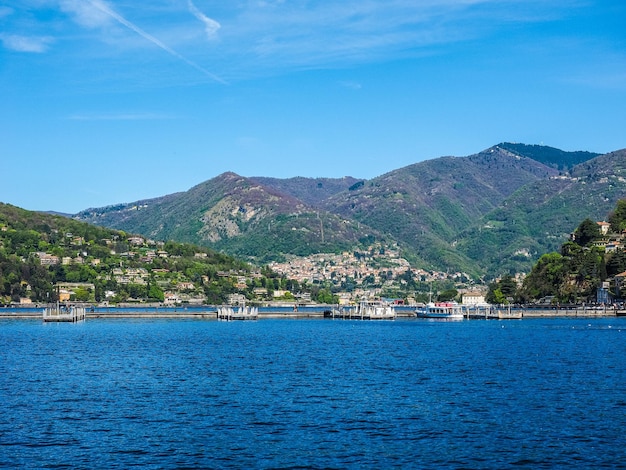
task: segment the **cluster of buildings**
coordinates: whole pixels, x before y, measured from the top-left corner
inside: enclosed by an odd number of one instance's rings
[[[394,279],[411,268],[408,261],[400,257],[397,252],[386,251],[384,255],[373,255],[367,252],[346,252],[339,254],[316,254],[304,257],[291,257],[285,262],[271,262],[268,267],[273,271],[290,279],[296,280],[300,283],[306,282],[310,283],[330,281],[344,281],[348,278],[354,279],[357,284],[361,284],[367,279],[369,284],[378,284],[390,279]]]
[[[270,263],[268,267],[279,275],[308,285],[319,284],[333,286],[341,304],[349,304],[360,300],[380,297],[386,289],[401,288],[406,282],[408,270],[412,279],[419,282],[433,282],[447,280],[462,282],[470,278],[464,273],[444,273],[412,268],[407,260],[401,257],[398,248],[373,246],[366,250],[346,252],[339,254],[325,253],[302,257],[290,256],[287,261]],[[200,304],[205,301],[203,285],[209,282],[205,275],[201,281],[195,284],[181,273],[171,272],[164,268],[132,267],[132,263],[126,263],[124,259],[130,259],[150,265],[155,259],[177,258],[166,251],[163,244],[133,235],[124,241],[126,252],[118,253],[119,240],[102,240],[112,254],[121,258],[120,265],[109,270],[101,271],[98,278],[113,282],[116,286],[146,286],[151,282],[156,283],[164,294],[164,305]],[[261,274],[257,272],[243,274],[228,272],[219,274],[231,278],[236,292],[230,295],[229,302],[234,304],[246,302],[251,293],[258,300],[268,301],[290,299],[297,302],[306,303],[311,301],[310,292],[289,292],[282,290],[269,290],[260,286],[250,291],[249,287]],[[44,266],[89,264],[95,267],[101,264],[101,260],[89,255],[89,247],[81,237],[66,233],[67,244],[76,248],[76,255],[59,257],[46,252],[33,253]],[[75,298],[77,292],[94,292],[94,283],[60,283],[56,286],[61,301]],[[106,289],[103,301],[118,301],[118,292]],[[207,257],[206,253],[198,252],[193,256],[200,259]],[[347,283],[351,285],[351,289],[340,289]]]
[[[623,242],[626,235],[624,232],[620,233],[614,233],[610,232],[610,223],[603,221],[599,221],[601,222],[597,222],[600,231],[601,237],[593,243],[596,246],[603,247],[607,253],[611,253],[624,248]]]
[[[334,283],[345,282],[348,278],[353,280],[357,285],[366,285],[377,284],[382,285],[395,283],[410,270],[412,278],[422,282],[430,282],[450,279],[455,280],[470,279],[467,274],[459,272],[453,274],[412,268],[408,261],[400,256],[399,250],[377,250],[344,252],[340,254],[324,253],[302,257],[290,256],[286,262],[271,262],[268,267],[275,272],[288,278],[296,280],[301,283],[306,282],[310,283],[330,281]]]
[[[347,292],[338,291],[339,304],[349,304],[358,300],[369,299],[380,297],[386,288],[402,287],[406,282],[407,271],[410,271],[411,278],[419,282],[433,283],[438,281],[451,280],[457,282],[465,282],[470,279],[467,274],[459,272],[453,273],[448,273],[412,268],[407,260],[401,257],[398,249],[381,249],[377,247],[373,247],[366,251],[344,252],[340,254],[316,254],[304,257],[290,257],[284,262],[273,262],[269,264],[270,269],[279,274],[302,283],[330,283],[338,287],[348,281],[356,286]],[[468,301],[472,303],[484,303],[485,292],[473,290],[467,290]],[[408,302],[415,302],[410,297]]]

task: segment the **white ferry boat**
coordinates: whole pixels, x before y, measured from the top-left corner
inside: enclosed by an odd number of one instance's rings
[[[426,318],[456,319],[463,319],[464,315],[463,316],[462,306],[455,302],[430,302],[423,307],[419,307],[416,311],[417,317]]]

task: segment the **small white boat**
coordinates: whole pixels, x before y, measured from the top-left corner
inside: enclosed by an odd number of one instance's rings
[[[462,306],[455,302],[430,302],[423,307],[419,307],[416,311],[417,317],[426,318],[455,319],[463,319],[464,315],[463,314]]]

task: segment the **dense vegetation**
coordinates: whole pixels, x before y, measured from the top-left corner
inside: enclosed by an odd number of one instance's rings
[[[511,272],[519,273],[528,272],[542,254],[558,250],[563,239],[573,232],[582,219],[601,220],[606,216],[621,198],[626,197],[626,151],[620,151],[611,154],[603,155],[575,166],[569,174],[535,182],[521,187],[473,226],[469,227],[458,235],[456,249],[472,259],[477,260],[492,274],[501,275]]]
[[[249,273],[250,266],[233,258],[205,248],[171,242],[150,246],[133,243],[133,237],[121,231],[106,229],[59,216],[27,211],[5,204],[0,204],[0,304],[16,302],[26,298],[34,302],[52,301],[57,298],[58,290],[54,287],[59,283],[73,283],[77,285],[93,285],[93,289],[79,287],[73,291],[73,301],[103,301],[107,292],[114,292],[113,301],[135,300],[164,301],[164,291],[186,281],[193,283],[196,290],[210,303],[222,303],[227,294],[234,291],[234,279],[221,273]],[[134,281],[120,283],[113,274],[117,268],[124,274],[132,270],[145,274]],[[157,250],[168,257],[148,255]]]
[[[545,302],[562,304],[588,302],[595,302],[598,288],[607,281],[608,291],[613,298],[619,298],[622,294],[616,290],[615,276],[626,271],[626,253],[623,247],[626,224],[626,198],[617,202],[616,207],[608,216],[610,227],[608,233],[603,234],[598,223],[588,218],[582,221],[572,235],[571,239],[561,245],[560,252],[553,252],[542,255],[519,289],[511,275],[503,276],[498,282],[491,284],[487,301],[494,303],[505,303],[509,300],[524,303],[544,299]],[[606,246],[613,246],[609,251]]]

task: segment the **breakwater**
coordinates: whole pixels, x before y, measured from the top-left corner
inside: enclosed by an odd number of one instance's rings
[[[626,309],[619,309],[609,306],[543,307],[537,308],[498,306],[464,309],[465,317],[469,319],[511,319],[545,317],[605,317],[626,316]],[[185,306],[173,307],[151,306],[119,307],[105,307],[82,305],[85,309],[86,318],[183,318],[216,319],[219,306]],[[308,306],[266,306],[258,307],[258,318],[323,318],[324,312],[336,307],[331,305],[312,305]],[[31,307],[0,307],[0,318],[33,319],[42,319],[45,304]],[[416,306],[395,306],[396,317],[407,318],[415,316]]]

